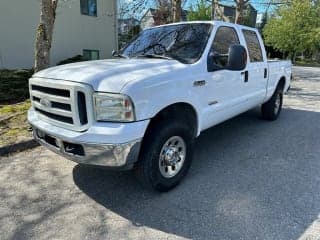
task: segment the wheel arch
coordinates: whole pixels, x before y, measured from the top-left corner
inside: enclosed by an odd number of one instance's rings
[[[197,112],[195,107],[189,103],[185,102],[178,102],[171,104],[164,107],[160,110],[152,117],[150,122],[147,128],[147,131],[150,131],[157,122],[170,118],[175,119],[185,119],[188,123],[193,129],[195,137],[199,135],[200,132],[199,127],[199,116]]]
[[[281,87],[282,90],[285,90],[286,82],[286,77],[284,76],[282,76],[279,80],[277,84],[277,88],[280,87]]]

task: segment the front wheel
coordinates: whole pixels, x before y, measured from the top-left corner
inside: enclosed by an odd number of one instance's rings
[[[189,126],[181,121],[174,120],[170,121],[165,121],[158,124],[146,134],[143,143],[138,164],[135,169],[136,176],[144,186],[150,187],[161,192],[167,191],[177,186],[187,173],[193,157],[193,145],[194,139],[193,132]]]
[[[264,103],[261,108],[262,116],[264,119],[272,121],[276,120],[279,116],[282,109],[283,99],[283,90],[278,86],[275,92],[268,102]]]

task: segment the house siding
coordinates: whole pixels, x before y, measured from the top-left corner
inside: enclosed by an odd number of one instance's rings
[[[224,17],[228,17],[226,21],[233,23],[235,22],[236,14],[236,8],[233,6],[229,6],[220,4],[219,6],[220,10]],[[244,10],[245,12],[250,11],[249,21],[247,24],[252,27],[255,27],[256,23],[257,14],[257,10],[250,4],[248,6],[247,4]],[[219,20],[223,20],[225,19],[221,16],[217,16],[216,19]]]
[[[88,16],[80,14],[80,0],[66,2],[60,0],[57,10],[57,16],[54,31],[51,54],[51,64],[53,65],[62,60],[82,53],[83,49],[99,50],[100,59],[111,57],[111,51],[117,47],[117,26],[115,14],[116,10],[116,0],[97,0],[97,17]],[[36,29],[39,22],[40,8],[40,0],[34,0],[22,1],[20,0],[1,0],[0,5],[0,68],[31,68],[34,63],[34,50]]]
[[[167,19],[163,19],[159,18],[159,12],[157,9],[153,9],[149,8],[143,17],[141,18],[140,25],[142,30],[161,24],[161,25],[166,23],[164,22],[168,22],[168,23],[172,21],[172,16],[168,16],[170,17]],[[188,10],[182,10],[181,13],[181,21],[187,21]]]
[[[143,30],[147,28],[153,27],[155,25],[154,16],[152,14],[151,10],[149,9],[146,13],[141,19],[141,23],[140,24],[142,30],[143,28]]]

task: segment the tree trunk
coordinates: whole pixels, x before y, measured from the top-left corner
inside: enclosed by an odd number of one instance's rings
[[[294,51],[291,56],[291,59],[292,63],[295,63],[296,57],[296,52]]]
[[[53,30],[55,20],[56,16],[56,8],[59,0],[41,0],[41,5],[40,22],[38,26],[36,34],[35,53],[35,64],[34,68],[35,72],[39,71],[46,68],[50,66],[50,53],[52,40]]]
[[[236,8],[236,12],[235,23],[240,24],[242,23],[243,19],[243,13],[242,15],[243,10],[241,5],[237,5]]]
[[[181,4],[181,0],[173,0],[173,22],[180,22],[181,20],[181,11],[182,13]]]
[[[211,19],[214,20],[222,20],[227,22],[229,21],[228,17],[226,17],[223,13],[219,4],[219,1],[217,0],[212,0],[212,6]]]
[[[234,0],[236,4],[236,12],[235,23],[239,24],[243,24],[243,20],[244,20],[243,16],[243,12],[245,7],[245,4],[250,0]]]

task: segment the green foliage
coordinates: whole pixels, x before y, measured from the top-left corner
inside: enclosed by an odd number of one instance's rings
[[[274,48],[283,52],[288,52],[292,59],[297,52],[314,51],[320,48],[320,8],[308,0],[293,0],[290,5],[280,7],[275,16],[272,17],[266,25],[263,31],[266,44],[274,47]]]
[[[253,28],[256,27],[256,21],[257,13],[254,11],[253,10],[250,5],[246,5],[243,12],[243,17],[242,22],[241,24],[246,26],[253,27]]]
[[[30,131],[28,131],[29,127],[30,127],[27,121],[27,111],[31,105],[30,100],[21,103],[9,105],[0,105],[0,147],[6,146],[24,140],[29,139],[33,136]]]
[[[19,70],[0,70],[0,104],[7,103],[14,103],[22,101],[28,98],[29,96],[28,79],[32,76],[33,72],[33,70],[25,70],[21,69]]]
[[[137,35],[141,32],[141,28],[140,25],[135,25],[137,26],[132,27],[128,32],[127,34],[120,34],[118,35],[119,43],[119,49],[121,49]]]
[[[195,5],[190,7],[188,15],[188,19],[189,21],[202,20],[211,20],[211,7],[207,2],[206,0],[199,0]]]
[[[260,32],[261,34],[263,30],[268,21],[269,18],[268,13],[266,10],[265,13],[264,13],[262,18],[262,22],[258,28],[258,29]]]
[[[251,27],[255,27],[256,23],[255,20],[254,22],[251,16],[252,16],[252,9],[250,7],[246,7],[248,8],[244,11],[243,21],[242,25],[248,26]]]
[[[140,33],[141,31],[141,29],[140,25],[137,25],[133,27],[129,30],[128,34],[129,36],[134,37]]]

